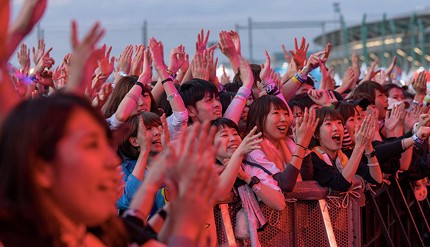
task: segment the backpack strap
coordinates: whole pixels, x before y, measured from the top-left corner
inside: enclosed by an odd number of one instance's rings
[[[244,163],[251,166],[259,168],[265,172],[269,175],[272,176],[273,174],[268,170],[264,167],[259,164],[251,162],[247,160],[243,160],[243,164]]]

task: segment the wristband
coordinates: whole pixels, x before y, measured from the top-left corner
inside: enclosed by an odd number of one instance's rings
[[[174,94],[169,94],[171,95],[167,96],[167,101],[169,102],[175,98],[176,97],[180,95],[177,93],[172,93]]]
[[[163,85],[165,84],[163,83],[169,82],[167,81],[173,82],[173,78],[169,77],[167,78],[160,83]]]
[[[266,88],[266,93],[269,95],[278,95],[280,93],[277,87],[273,85],[274,86],[270,85]]]
[[[125,77],[129,75],[123,71],[119,71],[117,74],[123,77]]]
[[[413,100],[412,104],[416,105],[417,106],[422,106],[423,104],[415,100]]]
[[[170,77],[174,77],[172,78],[175,79],[177,75],[178,74],[174,73],[168,69],[166,70]]]
[[[419,138],[417,134],[413,134],[415,135],[412,135],[412,139],[413,139],[415,143],[420,144],[421,144],[425,141],[423,140],[420,138]]]
[[[367,166],[370,167],[375,167],[379,166],[379,163],[368,163]]]
[[[142,90],[143,93],[144,91],[144,86],[141,82],[137,81],[136,83],[135,81],[135,85],[139,86]]]
[[[302,84],[298,79],[296,75],[295,75],[291,78],[300,88]]]

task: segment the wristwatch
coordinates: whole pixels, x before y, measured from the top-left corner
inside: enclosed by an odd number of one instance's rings
[[[364,153],[365,157],[370,158],[375,157],[376,156],[376,152],[374,149],[370,154]]]
[[[250,178],[252,179],[251,180],[248,185],[249,185],[250,189],[251,188],[255,185],[260,183],[260,179],[258,177],[254,176]]]

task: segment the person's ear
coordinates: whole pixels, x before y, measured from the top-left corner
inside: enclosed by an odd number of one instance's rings
[[[48,189],[52,187],[53,185],[54,178],[55,178],[53,166],[48,162],[42,160],[38,160],[35,165],[34,176],[35,184],[39,187],[44,189]]]
[[[139,143],[137,141],[137,137],[135,137],[131,136],[130,138],[129,136],[129,143],[134,147],[140,147]]]
[[[191,106],[187,106],[188,114],[190,118],[198,116],[197,115],[197,111],[195,107]]]

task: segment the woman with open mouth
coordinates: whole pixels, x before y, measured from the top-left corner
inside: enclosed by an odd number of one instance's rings
[[[310,156],[313,164],[314,172],[314,178],[321,186],[328,187],[334,190],[342,192],[348,191],[355,180],[359,178],[355,175],[359,175],[367,181],[371,183],[382,183],[382,173],[377,159],[373,152],[373,148],[371,144],[375,129],[375,121],[372,120],[371,116],[367,116],[364,120],[360,128],[356,131],[354,137],[355,145],[349,158],[341,151],[344,134],[344,121],[340,113],[330,107],[324,107],[317,111],[318,123],[316,128],[314,137],[318,145],[312,149]],[[367,164],[360,161],[364,153],[367,158]]]
[[[263,141],[261,143],[261,148],[253,151],[248,154],[245,159],[245,163],[250,165],[249,171],[253,177],[260,169],[251,166],[257,164],[263,167],[273,174],[273,177],[279,186],[284,191],[291,191],[294,187],[297,180],[300,179],[299,174],[303,164],[307,149],[315,129],[317,121],[314,111],[308,111],[306,108],[303,116],[296,118],[296,126],[294,130],[294,141],[288,136],[288,132],[291,122],[288,108],[282,99],[272,95],[266,95],[256,100],[251,106],[248,114],[247,129],[248,133],[254,126],[257,126],[257,131],[262,132]]]

